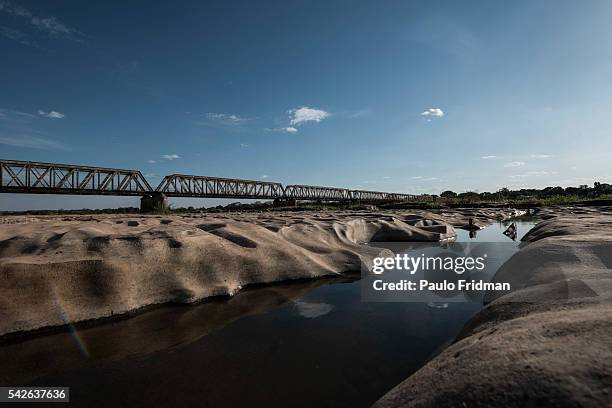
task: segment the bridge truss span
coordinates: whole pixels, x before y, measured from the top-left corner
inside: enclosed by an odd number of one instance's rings
[[[125,170],[96,167],[10,160],[0,160],[0,192],[7,193],[65,194],[117,195],[140,196],[151,191],[151,187],[139,170]]]
[[[408,194],[392,193],[374,191],[358,190],[351,190],[351,200],[377,201],[411,201],[416,200],[417,196]]]
[[[347,189],[328,187],[304,185],[287,185],[284,190],[285,198],[288,198],[298,200],[318,200],[341,201],[351,200],[351,191]]]
[[[227,198],[260,199],[273,199],[283,196],[283,186],[279,183],[235,179],[201,176],[173,174],[165,177],[156,189],[156,192],[165,194],[166,196],[183,197]]]
[[[11,160],[0,160],[0,193],[74,194],[129,196],[140,196],[144,198],[161,199],[165,196],[170,197],[182,197],[293,200],[324,201],[418,201],[434,197],[394,193],[305,185],[292,185],[284,186],[279,183],[228,178],[175,174],[165,176],[156,189],[152,188],[139,170],[126,170],[98,167]]]

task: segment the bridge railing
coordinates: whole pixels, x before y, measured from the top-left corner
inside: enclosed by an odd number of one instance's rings
[[[350,195],[351,191],[347,189],[328,187],[304,185],[289,185],[284,188],[284,193],[286,198],[290,198],[298,200],[349,200],[351,199]]]
[[[417,196],[409,194],[391,193],[374,191],[358,190],[351,190],[351,199],[355,200],[376,201],[401,201],[405,200],[408,201],[415,200]]]
[[[139,170],[126,170],[97,167],[68,165],[62,164],[9,160],[0,160],[0,192],[9,193],[71,194],[114,195],[142,195],[151,191],[151,187]]]
[[[156,189],[157,192],[163,193],[168,196],[183,197],[229,198],[258,199],[273,199],[283,196],[283,186],[279,183],[235,179],[201,176],[174,174],[165,177],[161,182]]]

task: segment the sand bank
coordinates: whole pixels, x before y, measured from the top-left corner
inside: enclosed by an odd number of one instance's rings
[[[0,335],[127,313],[150,305],[170,302],[189,303],[213,296],[234,294],[246,285],[317,277],[359,273],[362,263],[379,252],[366,243],[385,241],[439,241],[455,236],[453,226],[466,225],[468,217],[483,225],[497,219],[515,215],[514,210],[484,210],[441,212],[405,211],[319,212],[207,214],[165,216],[132,216],[106,215],[84,216],[14,216],[0,219]]]

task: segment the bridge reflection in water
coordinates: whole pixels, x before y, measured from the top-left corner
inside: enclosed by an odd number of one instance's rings
[[[231,198],[244,199],[272,199],[284,201],[308,200],[323,201],[417,201],[431,199],[431,196],[406,194],[304,185],[290,185],[284,186],[280,183],[215,177],[175,174],[166,176],[154,190],[140,171],[75,165],[9,160],[0,160],[0,193],[113,195],[118,196],[140,196],[147,197],[155,202],[162,202],[168,197]]]

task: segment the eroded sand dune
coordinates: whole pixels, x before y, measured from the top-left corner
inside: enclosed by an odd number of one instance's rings
[[[467,324],[459,340],[406,380],[392,390],[376,403],[376,407],[433,406],[494,406],[517,407],[542,405],[564,407],[589,406],[595,407],[612,406],[612,208],[557,208],[541,212],[544,220],[524,237],[522,247],[496,274],[495,280],[512,284],[513,292],[504,294],[491,293],[486,300],[490,303]]]
[[[459,210],[445,213],[388,211],[340,212],[310,212],[156,216],[91,216],[3,217],[0,221],[0,335],[125,313],[150,305],[168,302],[191,302],[218,295],[232,295],[246,285],[360,272],[362,263],[379,252],[365,244],[374,241],[438,241],[455,236],[453,226],[463,226],[471,217],[480,225],[495,219],[515,215],[512,210]]]

